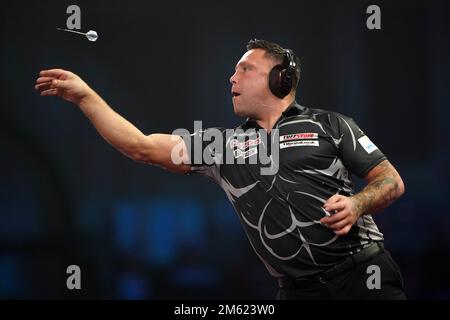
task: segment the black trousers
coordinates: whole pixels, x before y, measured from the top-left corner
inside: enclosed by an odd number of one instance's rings
[[[323,300],[338,299],[345,300],[349,299],[356,300],[405,300],[406,298],[404,291],[403,277],[398,266],[392,258],[389,252],[382,247],[378,252],[361,263],[353,264],[352,266],[328,279],[323,279],[315,276],[314,280],[309,279],[294,282],[290,285],[284,284],[279,290],[277,297],[278,300],[302,299],[307,300]],[[378,283],[375,278],[378,276]]]

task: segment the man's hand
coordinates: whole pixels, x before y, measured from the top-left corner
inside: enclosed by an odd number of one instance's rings
[[[362,191],[352,196],[348,197],[340,195],[335,195],[329,198],[322,207],[329,212],[336,212],[331,216],[323,218],[319,221],[334,230],[337,235],[346,235],[358,218],[364,214],[370,214],[383,209],[390,205],[404,193],[405,189],[403,181],[397,171],[388,160],[384,160],[368,172],[365,178],[368,184]]]
[[[328,199],[323,206],[326,211],[331,212],[335,212],[333,215],[320,219],[320,222],[324,224],[328,227],[332,229],[337,235],[343,235],[347,234],[350,230],[353,224],[355,223],[362,213],[357,211],[357,207],[353,201],[352,197],[348,197],[340,195],[334,195]]]
[[[103,138],[121,152],[125,155],[138,162],[152,164],[160,166],[172,171],[182,173],[190,173],[190,165],[188,164],[189,157],[186,146],[182,138],[176,135],[160,134],[155,134],[145,135],[131,123],[116,112],[78,76],[72,72],[60,69],[42,70],[37,78],[35,89],[41,92],[41,96],[59,96],[68,101],[77,104],[81,110],[92,123]],[[181,158],[181,163],[172,161],[172,153]]]
[[[41,96],[59,96],[68,101],[78,105],[84,100],[95,93],[82,79],[72,72],[60,69],[53,69],[49,70],[44,70],[39,73],[39,77],[36,81],[35,89],[40,91]]]

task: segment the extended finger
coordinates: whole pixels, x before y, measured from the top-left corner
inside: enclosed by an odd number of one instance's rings
[[[57,78],[64,74],[65,74],[69,73],[65,70],[61,69],[50,69],[48,70],[44,70],[40,71],[39,75],[42,77],[55,77]]]
[[[345,211],[341,211],[331,216],[325,217],[320,219],[320,222],[329,225],[337,222],[346,218],[347,216],[347,212]]]
[[[334,230],[338,231],[342,229],[348,225],[350,224],[348,220],[347,219],[343,219],[333,224],[330,224],[329,227]]]
[[[324,204],[324,206],[341,201],[344,197],[341,195],[334,195],[328,199]]]
[[[40,95],[43,96],[51,96],[58,95],[58,89],[54,88],[50,89],[49,89],[41,92]]]
[[[56,78],[53,77],[39,77],[36,81],[36,83],[41,83],[50,82]]]
[[[40,91],[44,90],[49,89],[51,88],[52,82],[50,81],[51,82],[40,83],[35,85],[35,89]]]
[[[340,210],[344,209],[346,205],[346,202],[342,201],[338,202],[337,202],[330,204],[328,204],[324,206],[324,209],[328,211],[337,210],[339,211]]]

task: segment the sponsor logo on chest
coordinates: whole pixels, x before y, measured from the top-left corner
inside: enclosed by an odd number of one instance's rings
[[[233,150],[234,159],[235,158],[247,158],[258,153],[258,151],[257,146],[262,143],[261,138],[257,137],[258,138],[249,139],[245,141],[240,140],[236,138],[232,139],[230,142],[230,146]]]
[[[280,149],[282,149],[292,147],[308,146],[312,146],[319,147],[318,133],[292,133],[294,134],[289,134],[280,136]]]
[[[260,144],[261,143],[261,139],[259,138],[255,138],[257,139],[250,139],[246,141],[239,141],[238,139],[234,139],[230,141],[230,147],[232,148],[236,148],[242,150],[244,150],[250,147],[256,146]]]

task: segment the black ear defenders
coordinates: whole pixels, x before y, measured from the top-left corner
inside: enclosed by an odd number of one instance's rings
[[[293,79],[296,75],[296,70],[297,62],[294,54],[291,49],[286,49],[284,59],[282,63],[277,65],[273,67],[269,74],[269,87],[272,93],[276,96],[281,99],[288,95],[292,89],[293,83]]]

